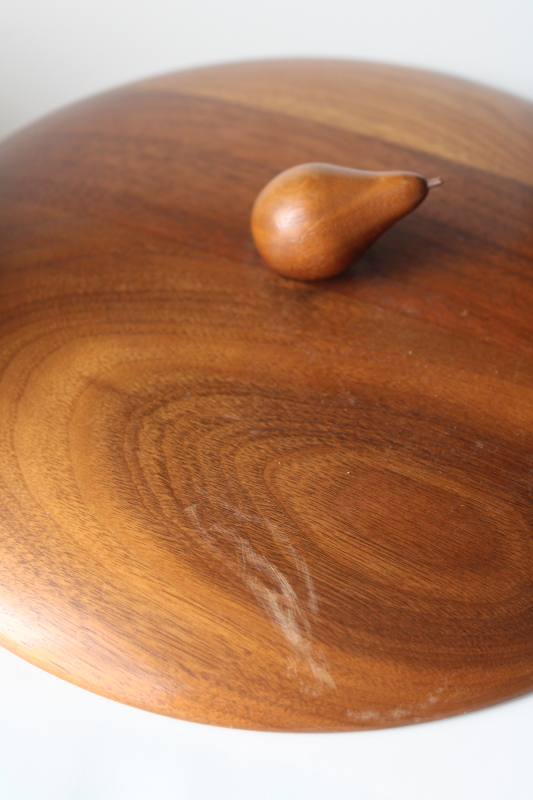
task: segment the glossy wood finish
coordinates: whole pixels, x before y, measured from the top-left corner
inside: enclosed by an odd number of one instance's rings
[[[427,195],[429,187],[428,180],[412,172],[377,172],[351,169],[337,165],[312,163],[294,166],[274,177],[260,192],[252,207],[251,228],[254,241],[263,258],[277,273],[293,279],[310,280],[329,278],[339,274],[353,265],[375,240],[393,224],[415,209]]]
[[[6,647],[57,675],[112,698],[158,712],[215,724],[279,730],[340,730],[389,726],[443,717],[519,695],[533,687],[533,279],[531,106],[496,92],[431,74],[343,62],[270,62],[185,73],[139,84],[81,103],[17,135],[0,147],[1,250],[0,405],[0,639]],[[377,241],[356,266],[337,278],[308,285],[284,279],[266,268],[252,244],[249,211],[261,187],[278,171],[311,160],[375,170],[406,170],[443,177],[446,184]]]

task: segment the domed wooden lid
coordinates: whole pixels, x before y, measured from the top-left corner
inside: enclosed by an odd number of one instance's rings
[[[513,697],[533,688],[533,233],[532,105],[462,81],[412,70],[338,61],[272,61],[183,72],[111,92],[54,115],[5,142],[0,151],[2,250],[0,314],[0,642],[15,653],[69,681],[120,701],[184,719],[249,728],[313,731],[381,727],[439,718]],[[313,284],[289,281],[269,271],[255,251],[249,229],[249,211],[258,192],[278,171],[311,160],[370,170],[397,169],[442,176],[446,184],[380,239],[346,275]]]

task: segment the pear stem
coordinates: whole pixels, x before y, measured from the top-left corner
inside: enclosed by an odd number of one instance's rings
[[[430,189],[443,184],[443,179],[439,177],[436,177],[431,179],[427,180],[427,188]]]

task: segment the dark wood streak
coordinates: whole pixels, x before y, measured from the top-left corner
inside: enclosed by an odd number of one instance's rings
[[[202,70],[145,82],[78,104],[23,131],[0,147],[0,416],[0,642],[45,669],[98,693],[157,712],[209,723],[276,730],[341,730],[399,725],[459,713],[529,692],[533,685],[533,390],[532,185],[530,107],[496,92],[424,73],[340,62],[285,62],[282,87],[273,64]],[[251,243],[248,215],[257,192],[277,171],[310,160],[375,170],[398,169],[443,176],[446,184],[383,236],[345,275],[311,285],[285,280],[266,268]],[[401,122],[401,103],[424,114],[431,88],[431,118],[418,133]],[[336,101],[321,93],[337,77]],[[514,142],[515,158],[501,148],[507,136]]]

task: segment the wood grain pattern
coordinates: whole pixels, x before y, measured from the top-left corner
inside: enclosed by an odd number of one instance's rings
[[[533,185],[533,167],[531,155],[531,131],[533,127],[533,103],[465,80],[426,71],[393,65],[326,59],[281,59],[248,63],[245,68],[239,63],[183,71],[137,84],[139,91],[174,92],[225,100],[248,107],[283,113],[301,119],[309,119],[452,160],[458,163]]]
[[[0,640],[4,646],[61,677],[117,700],[184,719],[249,728],[310,731],[372,728],[429,720],[484,706],[531,690],[533,683],[533,346],[532,215],[530,107],[516,100],[437,76],[358,64],[285,63],[225,67],[163,78],[103,95],[54,115],[5,142],[0,149],[1,259],[0,334]],[[310,285],[286,280],[266,269],[251,241],[248,215],[259,189],[280,170],[307,160],[443,176],[446,185],[387,233],[344,276]],[[424,128],[411,140],[398,117],[405,96],[407,112],[426,119],[428,91],[435,120],[447,120],[439,138]],[[364,117],[368,107],[387,120],[392,94],[397,96],[386,131]],[[514,124],[517,147],[502,148],[502,133]],[[286,109],[274,105],[301,93],[303,102]],[[245,88],[251,78],[265,86],[261,97]],[[366,101],[351,111],[353,92]],[[481,101],[464,105],[462,91]],[[333,91],[325,98],[321,73]]]

